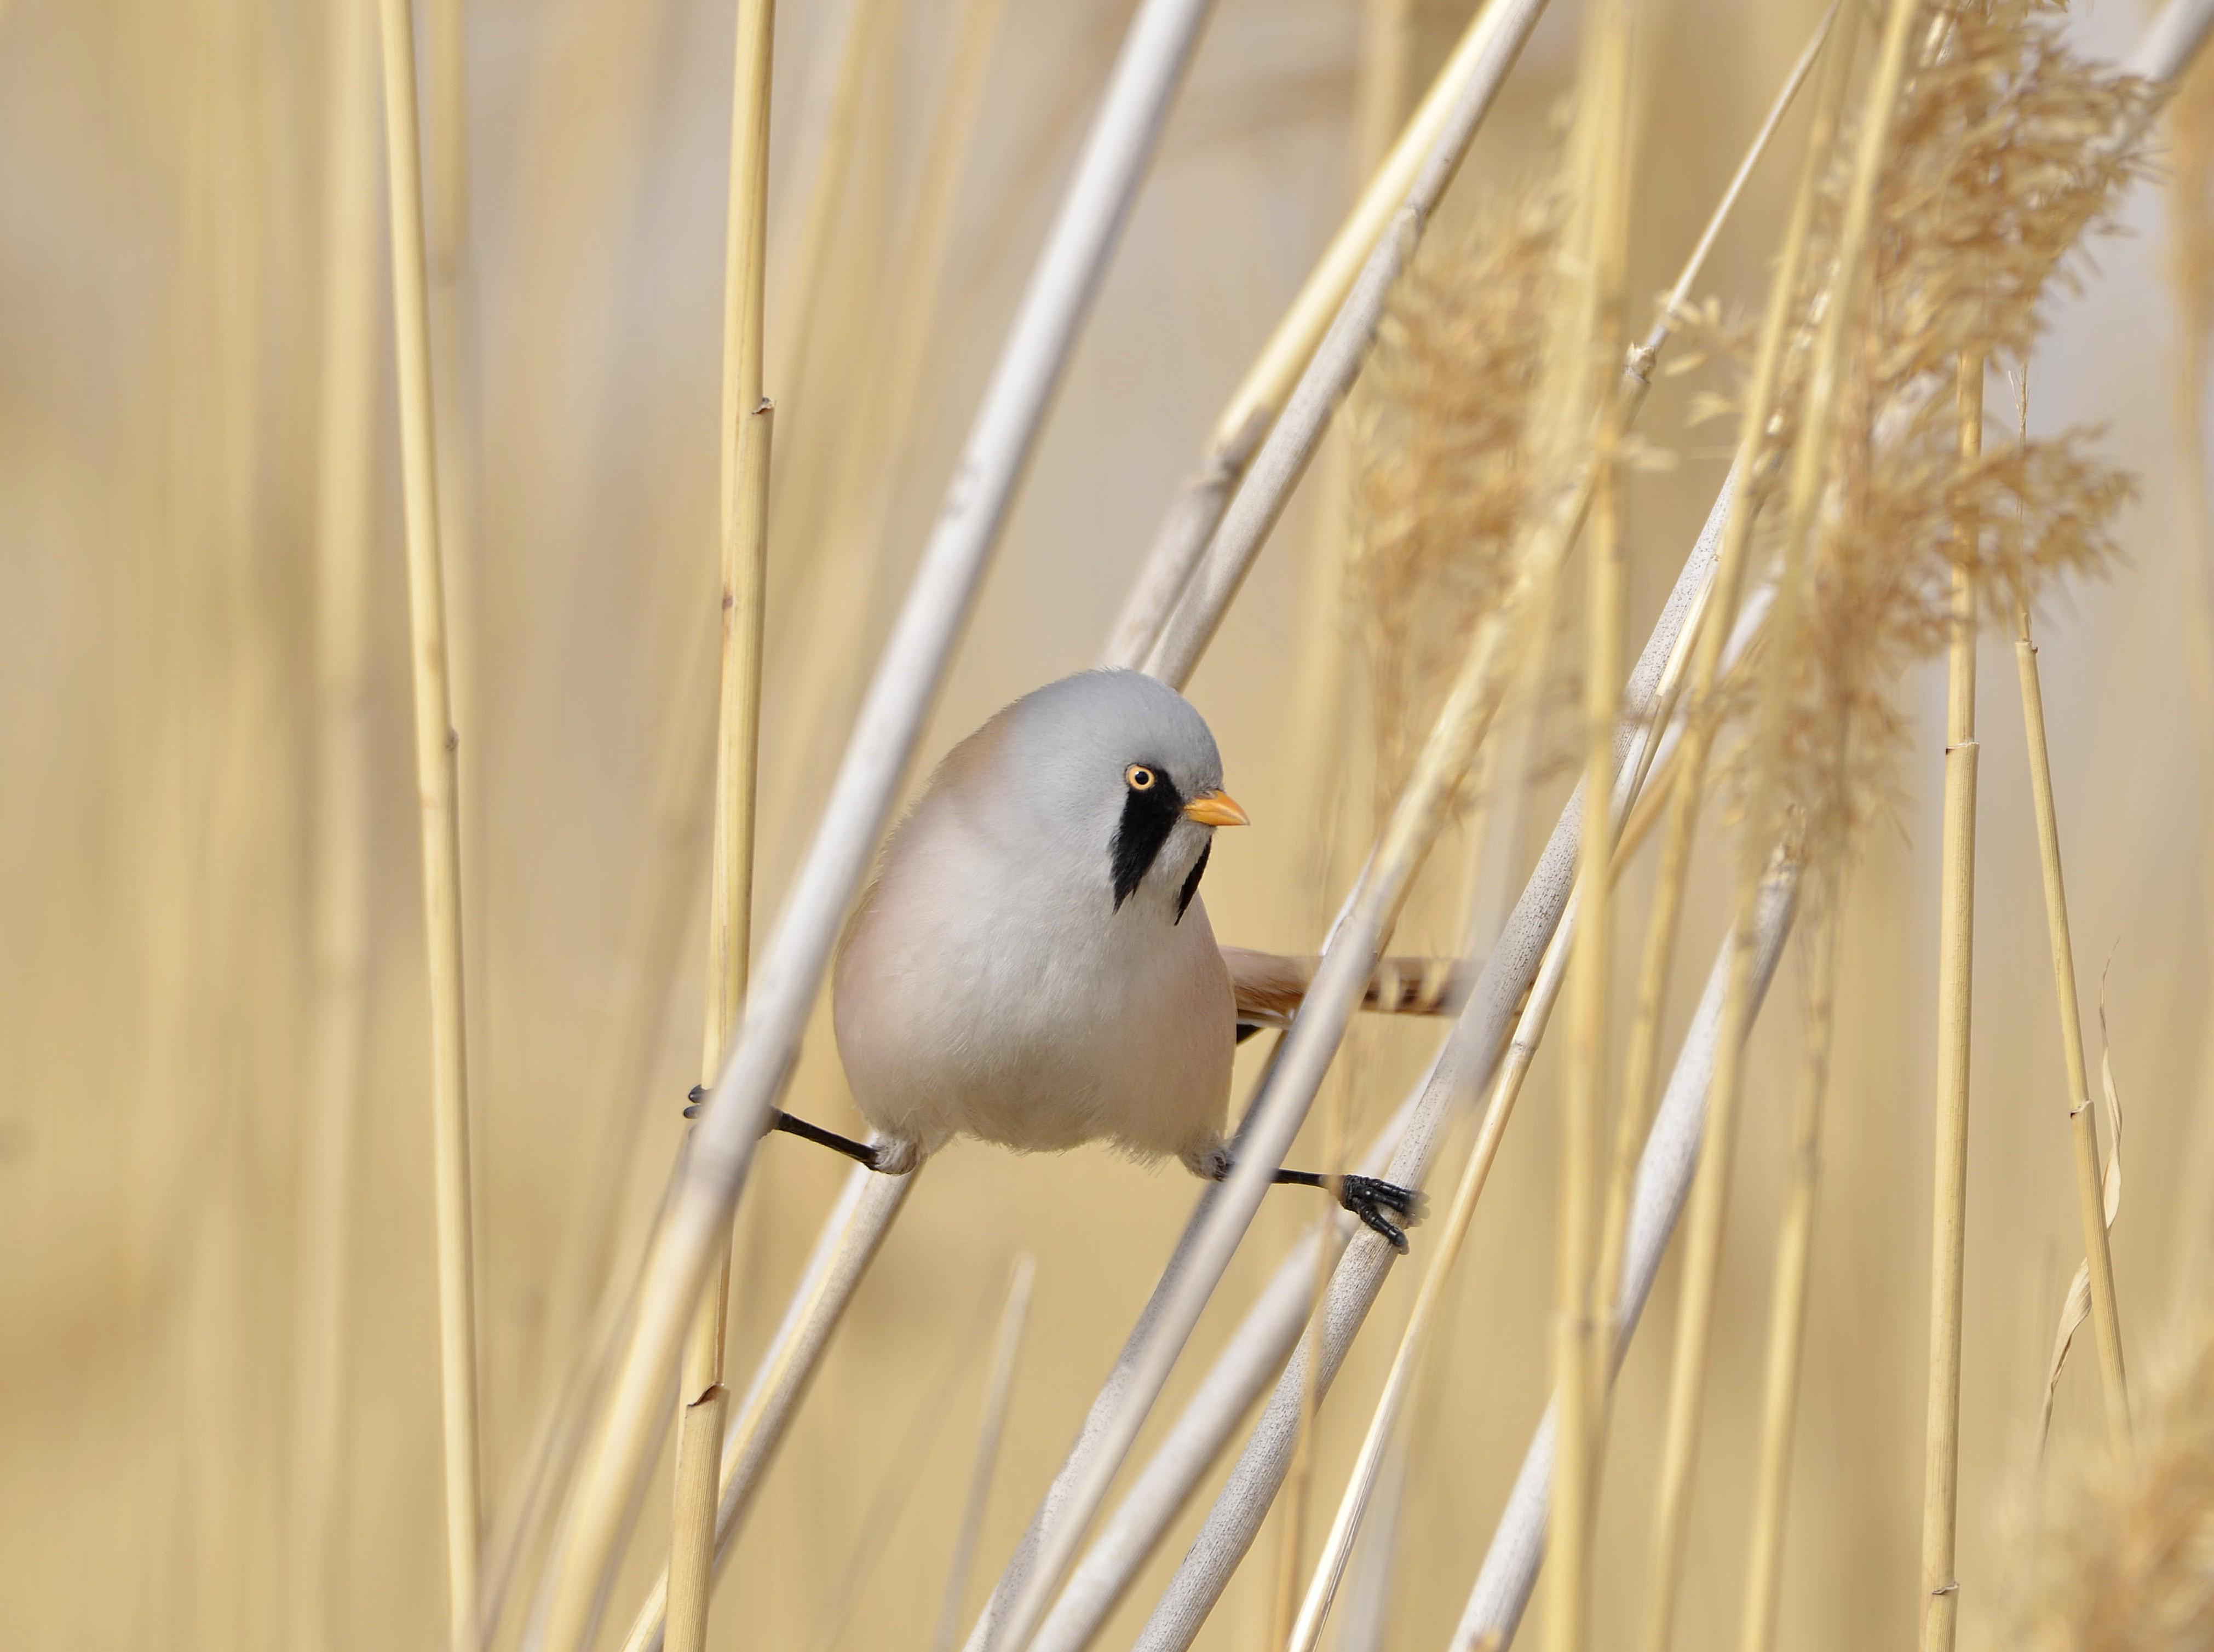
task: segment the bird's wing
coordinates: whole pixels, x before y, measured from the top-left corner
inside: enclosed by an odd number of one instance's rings
[[[1220,951],[1234,986],[1238,1020],[1241,1025],[1285,1026],[1301,1003],[1320,960],[1311,957],[1294,957],[1223,945]],[[1429,1015],[1449,1013],[1458,1009],[1469,973],[1460,959],[1393,956],[1381,960],[1373,974],[1361,1007],[1383,1013]]]

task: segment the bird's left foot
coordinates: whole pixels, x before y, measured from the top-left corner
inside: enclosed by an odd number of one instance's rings
[[[1422,1192],[1373,1177],[1349,1174],[1336,1179],[1340,1204],[1404,1255],[1410,1250],[1406,1233],[1383,1213],[1387,1210],[1400,1217],[1408,1227],[1420,1222],[1427,1214],[1428,1199]]]

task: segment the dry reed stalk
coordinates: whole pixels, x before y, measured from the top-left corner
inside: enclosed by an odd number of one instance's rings
[[[2070,1103],[2070,1118],[2079,1218],[2084,1233],[2085,1253],[2082,1269],[2098,1348],[2111,1442],[2118,1452],[2126,1448],[2130,1433],[2130,1412],[2108,1233],[2113,1215],[2103,1177],[2082,1028],[2040,673],[2028,611],[2018,614],[2015,647],[2053,971]]]
[[[1930,1356],[1922,1558],[1923,1609],[1920,1643],[1924,1652],[1950,1652],[1956,1634],[1959,1584],[1954,1575],[1958,1498],[1958,1450],[1966,1213],[1976,817],[1979,746],[1975,735],[1976,593],[1972,578],[1964,565],[1954,575],[1954,634],[1949,648],[1938,976],[1937,1068]],[[1960,446],[1964,459],[1980,453],[1985,358],[1963,354],[1958,390]]]
[[[1355,1229],[1351,1218],[1334,1215],[1295,1244],[1285,1257],[1116,1509],[1107,1520],[1033,1642],[1034,1652],[1073,1652],[1088,1644],[1263,1388],[1282,1367],[1310,1312],[1317,1246],[1328,1256],[1340,1254]],[[965,1644],[966,1652],[988,1652],[1008,1600],[1031,1567],[1044,1533],[1059,1516],[1068,1490],[1120,1398],[1165,1287],[1158,1285],[1086,1416],[1079,1436],[1045,1495]],[[1377,1135],[1360,1162],[1363,1173],[1380,1172],[1407,1117],[1404,1109]],[[1202,1210],[1194,1210],[1177,1247],[1183,1251],[1196,1233]],[[1173,1254],[1163,1282],[1177,1270]]]
[[[1777,1243],[1764,1379],[1761,1434],[1740,1631],[1740,1652],[1769,1652],[1773,1646],[1781,1578],[1784,1527],[1809,1290],[1815,1201],[1820,1166],[1820,1137],[1834,1024],[1837,954],[1840,939],[1839,890],[1828,890],[1809,945],[1806,1045],[1799,1102],[1795,1117],[1786,1207]]]
[[[291,1563],[286,1588],[286,1643],[306,1652],[329,1648],[334,1626],[332,1572],[341,1506],[354,1157],[366,1050],[369,882],[368,586],[374,512],[377,376],[376,66],[372,16],[365,3],[333,7],[326,22],[326,134],[315,539],[314,891],[310,913],[314,992],[310,1074],[301,1157],[290,1516]]]
[[[1580,200],[1587,221],[1577,253],[1587,288],[1578,304],[1581,346],[1596,361],[1581,401],[1599,413],[1593,468],[1593,525],[1587,546],[1584,811],[1575,890],[1578,924],[1570,961],[1569,1048],[1565,1067],[1557,1223],[1552,1374],[1562,1424],[1555,1481],[1553,1568],[1546,1635],[1551,1652],[1581,1652],[1588,1636],[1589,1554],[1595,1496],[1599,1375],[1594,1298],[1601,1194],[1599,1152],[1614,933],[1612,890],[1614,729],[1626,601],[1620,498],[1624,398],[1608,394],[1617,352],[1624,347],[1624,272],[1630,193],[1630,18],[1624,0],[1587,10],[1578,103],[1586,126]]]
[[[1477,631],[1414,773],[1329,945],[1237,1142],[1237,1163],[1157,1290],[1158,1316],[1135,1361],[1128,1387],[1099,1432],[1094,1453],[1071,1482],[1064,1510],[1039,1545],[1033,1568],[1012,1595],[993,1644],[1006,1652],[1027,1647],[1116,1471],[1232,1255],[1318,1091],[1411,888],[1434,844],[1501,699],[1511,658],[1513,627],[1550,585],[1581,518],[1587,488],[1571,486],[1532,542],[1508,601]]]
[[[2159,96],[2169,93],[2214,30],[2214,0],[2168,0],[2144,33],[2124,68],[2126,73],[2146,81]],[[2130,139],[2155,111],[2150,105],[2136,116],[2124,140]]]
[[[1036,1270],[1035,1259],[1026,1251],[1012,1264],[980,1418],[967,1495],[949,1566],[946,1589],[933,1643],[934,1652],[952,1652],[959,1632],[964,1600],[1010,1410],[1016,1367],[1026,1325]]]
[[[1707,622],[1699,627],[1689,708],[1669,785],[1649,789],[1648,822],[1666,808],[1669,822],[1646,931],[1630,1031],[1602,1231],[1598,1277],[1608,1294],[1620,1270],[1630,1197],[1658,1066],[1660,1032],[1709,756],[1722,719],[1716,693],[1732,615],[1737,612],[1765,489],[1752,487],[1725,535]],[[1816,206],[1821,170],[1830,155],[1851,70],[1856,18],[1850,17],[1834,47],[1813,110],[1793,203],[1777,261],[1736,450],[1735,474],[1747,478],[1763,476],[1800,278]],[[1787,99],[1824,46],[1838,14],[1833,5],[1795,69]],[[1635,817],[1626,832],[1642,836]]]
[[[1724,940],[1653,1122],[1640,1166],[1620,1290],[1613,1309],[1611,1369],[1618,1374],[1702,1159],[1707,1115],[1723,1048],[1726,1004],[1743,934],[1736,930]],[[1510,1644],[1537,1580],[1544,1551],[1553,1470],[1555,1417],[1550,1404],[1536,1429],[1450,1645],[1453,1652],[1502,1652]],[[1752,926],[1754,964],[1749,974],[1748,1007],[1757,1013],[1795,914],[1798,872],[1793,862],[1782,861],[1764,882]]]
[[[1431,1317],[1460,1248],[1568,975],[1581,896],[1572,894],[1546,948],[1491,1086],[1490,1096],[1437,1248],[1371,1419],[1332,1527],[1306,1594],[1295,1647],[1307,1652],[1316,1644],[1352,1551],[1415,1371],[1425,1355]],[[1614,786],[1612,831],[1628,816],[1649,772],[1658,731],[1666,723],[1686,667],[1690,641],[1701,629],[1701,613],[1712,587],[1707,584],[1691,602],[1652,694],[1650,708],[1624,757]],[[1626,841],[1618,837],[1609,881],[1618,881],[1629,857]]]
[[[1709,1141],[1694,1188],[1660,1472],[1651,1529],[1651,1560],[1640,1643],[1648,1652],[1667,1652],[1673,1631],[1700,1429],[1749,1008],[1754,948],[1751,931],[1764,867],[1748,856],[1741,870],[1721,1055],[1711,1098]],[[1850,329],[1856,326],[1873,236],[1876,189],[1890,147],[1893,116],[1905,86],[1918,0],[1891,0],[1864,109],[1790,461],[1789,504],[1772,627],[1780,637],[1792,634],[1802,602],[1809,544],[1832,457],[1830,450]],[[1786,750],[1789,650],[1779,645],[1768,652],[1746,820],[1751,841],[1762,844],[1772,836],[1769,819]],[[1837,62],[1849,58],[1850,32],[1838,41]]]
[[[724,1442],[716,1527],[716,1567],[726,1564],[736,1536],[854,1292],[920,1173],[890,1178],[856,1166],[829,1217],[798,1285],[761,1359]],[[668,1581],[665,1571],[650,1590],[624,1640],[625,1652],[657,1652],[663,1644]]]
[[[819,829],[798,875],[749,1000],[744,1029],[712,1092],[647,1267],[635,1331],[602,1410],[582,1478],[582,1506],[592,1514],[572,1527],[552,1563],[555,1575],[582,1571],[596,1583],[614,1560],[616,1510],[645,1452],[657,1395],[742,1185],[763,1122],[784,1086],[846,910],[866,870],[1059,378],[1208,9],[1206,0],[1147,0],[1137,15],[1071,186],[1004,348],[950,490],[850,740]],[[581,1612],[563,1621],[548,1641],[554,1652],[573,1652],[586,1626]]]
[[[411,621],[415,741],[432,1037],[434,1154],[450,1646],[457,1649],[476,1645],[480,1493],[476,1336],[473,1253],[456,737],[451,720],[441,553],[413,20],[408,0],[381,0],[383,105]]]
[[[737,9],[727,219],[723,373],[720,545],[722,648],[701,1084],[713,1082],[742,1013],[749,966],[773,407],[763,395],[763,326],[774,0],[740,0]],[[696,1313],[680,1381],[668,1608],[669,1643],[680,1652],[704,1652],[713,1570],[719,1453],[727,1395],[722,1382],[731,1266],[726,1241],[719,1269]]]
[[[1425,95],[1219,417],[1198,466],[1178,489],[1103,650],[1102,664],[1142,668],[1175,612],[1198,560],[1213,539],[1235,492],[1377,248],[1385,241],[1420,174],[1432,163],[1440,143],[1473,84],[1479,88],[1479,122],[1544,6],[1504,0],[1482,5]]]
[[[1569,901],[1583,813],[1580,797],[1572,794],[1437,1059],[1410,1102],[1413,1115],[1385,1173],[1403,1184],[1421,1185],[1464,1096],[1492,1080],[1507,1033],[1538,975],[1543,955],[1552,946]],[[1297,1360],[1283,1373],[1232,1475],[1138,1643],[1147,1652],[1168,1652],[1190,1644],[1257,1533],[1286,1471],[1290,1440],[1306,1376]],[[1699,594],[1709,578],[1733,494],[1726,485],[1657,620],[1624,692],[1617,731],[1618,809],[1627,805],[1626,787],[1661,679]],[[1327,1328],[1322,1348],[1325,1374],[1333,1376],[1386,1278],[1395,1255],[1379,1239],[1372,1245],[1356,1237],[1339,1264],[1320,1310]]]
[[[1245,470],[1145,658],[1144,670],[1177,686],[1185,682],[1303,474],[1339,403],[1365,363],[1391,290],[1411,260],[1429,220],[1544,9],[1544,0],[1496,0],[1477,20],[1481,28],[1496,13],[1497,28],[1469,49],[1475,60],[1465,82],[1455,87],[1434,138],[1385,229],[1380,231],[1320,340],[1307,352],[1304,368]],[[1262,422],[1250,412],[1241,414],[1252,427]]]

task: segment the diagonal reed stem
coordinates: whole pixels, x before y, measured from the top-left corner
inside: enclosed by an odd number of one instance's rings
[[[1005,1430],[1036,1272],[1034,1257],[1024,1252],[1012,1269],[982,1412],[969,1489],[949,1567],[946,1589],[933,1643],[934,1652],[952,1652],[958,1635],[963,1607]]]
[[[1725,939],[1681,1048],[1673,1074],[1654,1116],[1637,1177],[1620,1289],[1613,1310],[1610,1371],[1618,1374],[1701,1161],[1711,1092],[1723,1051],[1726,1002],[1741,934],[1735,931]],[[1452,1652],[1502,1652],[1510,1644],[1532,1590],[1544,1557],[1555,1451],[1555,1414],[1550,1404],[1528,1447],[1451,1643]],[[1757,1014],[1795,914],[1797,868],[1783,860],[1764,882],[1751,927],[1753,964],[1747,974],[1747,1008]],[[1750,1030],[1752,1016],[1740,1019],[1740,1031]]]
[[[2027,609],[2017,613],[2016,654],[2052,964],[2070,1099],[2070,1121],[2078,1213],[2083,1233],[2095,1333],[2099,1352],[2110,1439],[2118,1452],[2127,1446],[2130,1435],[2130,1410],[2094,1108],[2090,1098],[2038,658]]]
[[[845,913],[867,869],[1068,357],[1208,11],[1208,0],[1146,0],[1133,24],[1091,136],[1011,331],[900,615],[854,728],[816,835],[801,867],[753,986],[742,1031],[713,1089],[646,1268],[633,1336],[610,1386],[580,1476],[580,1508],[552,1563],[553,1574],[582,1573],[595,1593],[615,1559],[623,1493],[641,1470],[663,1386],[742,1187],[767,1116],[785,1087]],[[574,1609],[547,1628],[550,1652],[580,1652],[589,1615]]]
[[[1246,471],[1435,147],[1449,118],[1475,77],[1484,76],[1486,107],[1511,68],[1520,41],[1501,51],[1501,30],[1533,24],[1505,3],[1480,4],[1457,46],[1220,413],[1199,464],[1177,490],[1102,653],[1103,664],[1142,667],[1171,617]]]
[[[437,1214],[450,1645],[457,1651],[476,1645],[480,1501],[479,1421],[458,792],[458,736],[453,728],[441,550],[413,15],[408,0],[380,0],[384,118],[411,628],[415,743],[431,1023],[435,1208]]]

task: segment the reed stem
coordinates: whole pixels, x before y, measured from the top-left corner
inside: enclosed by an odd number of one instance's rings
[[[1622,346],[1628,191],[1630,17],[1618,0],[1586,14],[1586,63],[1579,95],[1587,117],[1584,163],[1587,223],[1581,254],[1591,284],[1581,336],[1597,359],[1585,402],[1598,408],[1592,529],[1587,547],[1584,811],[1575,891],[1577,926],[1570,964],[1570,1021],[1563,1097],[1552,1371],[1560,1426],[1546,1642],[1554,1652],[1581,1652],[1587,1642],[1600,1376],[1596,1327],[1601,1315],[1594,1298],[1601,1195],[1599,1154],[1614,933],[1612,889],[1614,742],[1626,601],[1621,516],[1619,450],[1626,408],[1610,381]]]
[[[1761,1434],[1750,1551],[1746,1574],[1740,1652],[1770,1652],[1774,1642],[1792,1451],[1803,1354],[1816,1196],[1820,1165],[1820,1136],[1834,1023],[1834,989],[1840,927],[1837,897],[1832,894],[1809,949],[1807,1040],[1799,1105],[1795,1115],[1787,1202],[1777,1245],[1764,1383]]]
[[[749,965],[771,438],[774,411],[763,395],[763,332],[768,145],[774,13],[774,0],[738,0],[726,244],[720,545],[723,638],[701,1083],[714,1082],[742,1013]],[[678,1652],[704,1652],[713,1571],[719,1452],[728,1395],[722,1380],[731,1264],[726,1241],[719,1269],[697,1312],[681,1380],[670,1580],[669,1643]]]
[[[2131,1433],[2130,1411],[2097,1135],[2083,1034],[2040,672],[2029,614],[2019,610],[2016,652],[2052,964],[2070,1103],[2070,1119],[2079,1219],[2083,1227],[2095,1334],[2099,1352],[2110,1439],[2118,1452],[2126,1447]]]
[[[479,1422],[458,792],[458,737],[452,724],[439,519],[413,17],[409,0],[380,0],[385,132],[412,643],[411,656],[431,1030],[435,1203],[437,1215],[450,1644],[457,1652],[476,1645],[480,1496]]]
[[[1954,1575],[1958,1497],[1958,1449],[1966,1205],[1978,747],[1975,733],[1975,590],[1966,554],[1954,571],[1948,679],[1939,954],[1936,1104],[1929,1374],[1922,1563],[1923,1593],[1920,1643],[1924,1652],[1951,1652],[1956,1632],[1959,1584]],[[1958,387],[1960,450],[1965,460],[1980,453],[1985,362],[1979,354],[1962,355]]]
[[[1035,1259],[1026,1252],[1017,1259],[1011,1272],[981,1416],[968,1490],[950,1564],[945,1594],[933,1643],[934,1652],[951,1652],[957,1639],[969,1578],[972,1570],[1012,1399],[1014,1374],[1026,1325],[1036,1272]]]

